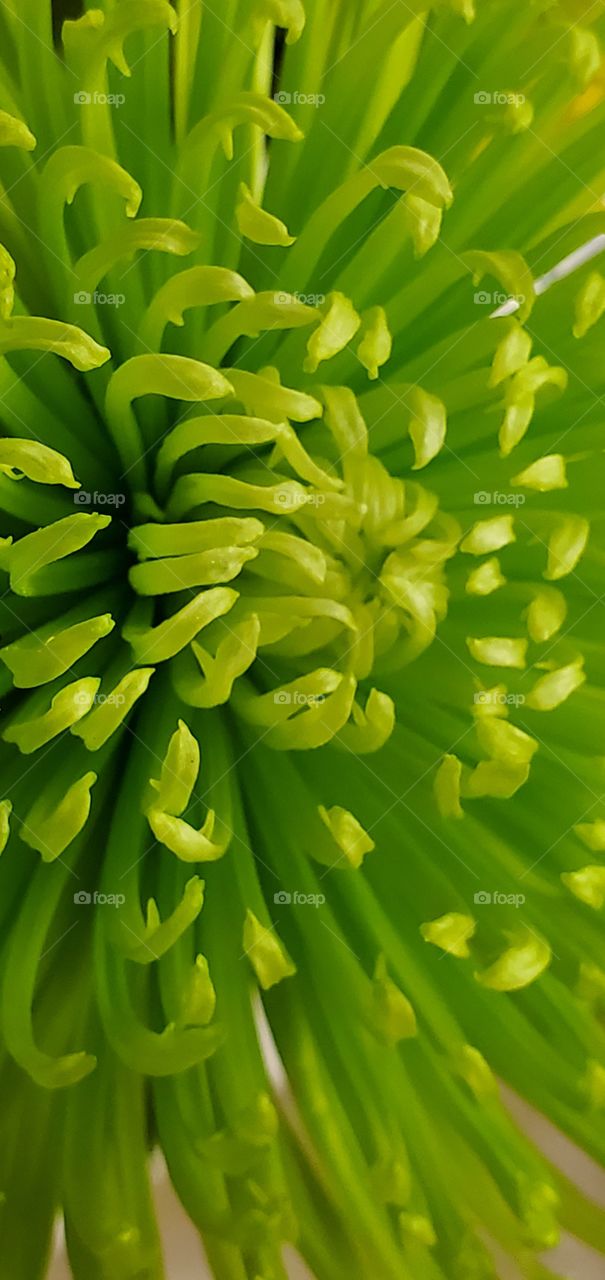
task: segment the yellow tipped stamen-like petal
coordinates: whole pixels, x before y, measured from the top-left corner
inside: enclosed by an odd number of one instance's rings
[[[24,819],[20,832],[21,839],[32,848],[41,854],[43,861],[53,861],[61,855],[85,826],[90,812],[91,802],[90,790],[97,780],[97,776],[92,770],[69,786],[62,798],[54,802],[44,794],[36,800]]]
[[[391,1047],[406,1039],[413,1038],[417,1033],[417,1024],[414,1010],[410,1002],[404,994],[389,977],[384,955],[380,955],[376,963],[367,1015],[369,1026],[376,1037],[383,1043]]]
[[[361,320],[350,300],[340,293],[334,292],[327,300],[325,315],[320,324],[308,341],[307,346],[308,356],[304,363],[305,372],[315,373],[322,362],[330,359],[344,349],[356,334],[361,324]]]
[[[116,625],[110,615],[101,615],[55,632],[51,627],[47,635],[32,633],[0,649],[0,657],[12,673],[16,688],[32,688],[47,683],[68,671],[73,664],[93,647],[97,641],[108,635]]]
[[[434,791],[437,804],[441,816],[447,818],[463,818],[463,811],[460,801],[460,788],[462,772],[462,765],[459,759],[453,755],[447,755],[443,759],[435,777],[434,786]]]
[[[274,930],[262,925],[252,911],[247,910],[243,933],[243,943],[244,951],[252,966],[262,990],[267,990],[288,977],[293,976],[297,969],[290,959]]]
[[[465,590],[469,595],[488,596],[506,584],[506,578],[503,576],[498,558],[494,557],[480,565],[469,574],[465,585]]]
[[[475,285],[479,284],[485,275],[489,275],[498,280],[517,303],[519,308],[519,319],[523,321],[527,320],[532,311],[535,299],[534,283],[532,275],[522,255],[512,250],[503,250],[498,252],[472,251],[465,253],[464,258],[472,272]]]
[[[538,979],[550,964],[552,957],[552,952],[545,940],[534,934],[527,940],[516,944],[505,951],[494,964],[474,976],[482,985],[498,992],[509,992],[523,989]]]
[[[10,833],[10,818],[13,806],[11,801],[5,799],[0,802],[0,853],[2,853],[7,845]]]
[[[74,476],[70,462],[61,454],[36,440],[14,439],[0,439],[0,471],[9,476],[17,479],[24,476],[37,483],[63,486],[70,489],[76,489],[80,487]]]
[[[239,201],[235,210],[238,229],[240,234],[254,243],[262,245],[280,245],[286,248],[295,242],[295,238],[290,235],[284,222],[259,206],[254,200],[250,191],[246,184],[242,183],[239,190]]]
[[[0,115],[0,147],[15,147],[29,151],[34,150],[37,144],[35,138],[25,123],[2,109]]]
[[[409,429],[410,437],[414,446],[415,458],[413,470],[423,469],[442,449],[445,440],[447,428],[447,418],[445,406],[438,398],[429,394],[419,387],[414,387],[406,394],[406,402],[412,409],[412,418]]]
[[[420,932],[423,938],[447,953],[459,958],[466,958],[471,954],[467,942],[474,936],[476,924],[472,917],[460,913],[452,912],[430,922],[422,924]]]
[[[320,818],[327,828],[335,842],[345,863],[357,869],[361,866],[365,856],[375,848],[375,843],[358,821],[353,814],[339,806],[334,806],[329,809],[320,804],[318,811]]]
[[[584,845],[593,852],[605,852],[605,820],[598,819],[592,822],[575,824],[574,830]]]
[[[605,867],[598,865],[589,865],[579,870],[562,874],[561,879],[564,885],[582,902],[596,910],[602,909],[605,904]]]
[[[584,517],[570,516],[561,521],[550,537],[548,544],[548,562],[544,577],[551,581],[557,581],[573,572],[581,557],[588,541],[590,530],[589,522]]]
[[[70,732],[81,739],[88,750],[94,751],[105,745],[114,732],[120,727],[134,704],[145,692],[154,673],[154,667],[141,667],[128,673],[107,693],[99,696],[94,707],[87,712],[82,721],[78,721],[71,725]]]
[[[357,356],[367,370],[370,379],[375,381],[378,377],[380,368],[388,362],[392,349],[392,338],[388,325],[386,314],[383,308],[377,306],[362,315],[362,329],[361,340],[357,349]]]
[[[583,338],[589,331],[598,322],[605,311],[605,279],[599,270],[591,273],[576,297],[575,308],[575,322],[573,328],[573,334],[578,339]]]
[[[539,678],[527,695],[527,705],[533,709],[541,711],[551,710],[560,705],[570,697],[573,692],[584,684],[586,677],[581,659],[560,668],[556,669]]]
[[[508,637],[485,637],[483,638],[468,638],[467,644],[472,657],[483,665],[504,667],[516,669],[524,669],[526,665],[527,641],[523,639],[516,639]]]
[[[73,325],[49,319],[24,316],[14,316],[5,320],[0,327],[0,353],[8,353],[22,351],[37,351],[54,353],[71,363],[75,369],[84,372],[99,368],[110,358],[110,350],[101,346],[91,337],[81,329]]]
[[[511,483],[518,486],[535,490],[541,493],[564,489],[568,487],[564,457],[558,453],[541,458],[512,479]]]
[[[12,721],[1,735],[5,741],[15,743],[23,754],[31,754],[64,730],[73,727],[91,710],[101,680],[94,678],[85,678],[74,682],[67,686],[53,697],[49,709],[41,715],[22,721]]]
[[[465,553],[477,556],[492,553],[501,549],[515,541],[514,520],[513,515],[503,515],[484,520],[478,521],[460,544],[460,550]]]
[[[567,615],[567,602],[564,595],[559,590],[552,588],[541,588],[532,599],[527,611],[527,628],[531,639],[536,643],[543,643],[551,639],[560,629],[564,623]]]

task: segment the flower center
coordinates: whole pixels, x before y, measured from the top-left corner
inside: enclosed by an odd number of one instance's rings
[[[237,413],[195,413],[168,430],[146,475],[151,493],[139,493],[135,503],[141,517],[128,538],[137,560],[129,572],[130,583],[139,597],[124,630],[139,664],[174,659],[173,672],[180,697],[189,705],[212,708],[230,699],[246,721],[262,729],[269,746],[299,748],[315,747],[341,733],[357,751],[377,749],[394,725],[391,699],[372,688],[364,695],[363,686],[373,675],[394,670],[416,656],[430,643],[448,602],[442,566],[456,548],[458,525],[439,516],[436,499],[419,485],[391,477],[384,465],[368,453],[368,434],[353,392],[336,386],[319,391],[322,399],[281,386],[276,369],[257,374],[227,369],[212,374],[229,384],[221,390],[239,403]]]

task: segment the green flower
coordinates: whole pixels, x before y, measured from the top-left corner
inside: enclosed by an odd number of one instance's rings
[[[575,251],[601,232],[604,4],[535,0],[379,0],[120,0],[66,19],[44,0],[8,0],[0,9],[0,424],[1,969],[0,1272],[13,1280],[43,1278],[56,1214],[63,1213],[72,1275],[83,1280],[160,1280],[164,1272],[147,1177],[149,1152],[161,1148],[178,1195],[201,1235],[216,1280],[285,1280],[284,1245],[295,1246],[319,1280],[491,1280],[504,1253],[529,1280],[555,1275],[541,1259],[564,1227],[605,1253],[605,1218],[521,1133],[499,1097],[499,1076],[598,1160],[605,1156],[604,800],[602,582],[605,547],[603,431],[605,278],[594,259],[570,273]]]

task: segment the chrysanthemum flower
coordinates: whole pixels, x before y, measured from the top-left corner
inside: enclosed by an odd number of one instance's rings
[[[283,1247],[294,1244],[319,1280],[490,1280],[507,1253],[530,1280],[553,1275],[541,1259],[564,1227],[605,1252],[604,1218],[521,1133],[498,1097],[500,1077],[595,1158],[605,1157],[605,983],[600,916],[605,900],[603,564],[605,275],[594,260],[545,291],[555,265],[603,230],[604,4],[576,0],[424,0],[107,0],[69,16],[45,0],[8,0],[0,6],[0,186],[1,954],[0,1276],[16,1280],[44,1277],[56,1214],[63,1215],[72,1274],[80,1280],[160,1280],[163,1270],[146,1169],[158,1147],[218,1280],[284,1280]],[[280,1088],[270,1067],[270,1040],[283,1068]]]

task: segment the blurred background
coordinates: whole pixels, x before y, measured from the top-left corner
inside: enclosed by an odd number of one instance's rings
[[[199,1238],[173,1192],[162,1159],[154,1158],[152,1169],[156,1203],[164,1247],[167,1280],[213,1280],[205,1261]],[[605,1173],[549,1124],[513,1095],[505,1091],[507,1103],[525,1131],[547,1155],[593,1199],[605,1206]],[[545,1257],[545,1261],[566,1280],[605,1280],[605,1270],[602,1258],[570,1237],[564,1237],[559,1248]],[[48,1280],[71,1280],[71,1274],[65,1254],[62,1233],[58,1229],[55,1253]],[[293,1251],[285,1251],[289,1280],[313,1280],[312,1275]],[[519,1273],[501,1262],[501,1280],[516,1280]],[[359,1277],[355,1280],[374,1280],[373,1277]]]

